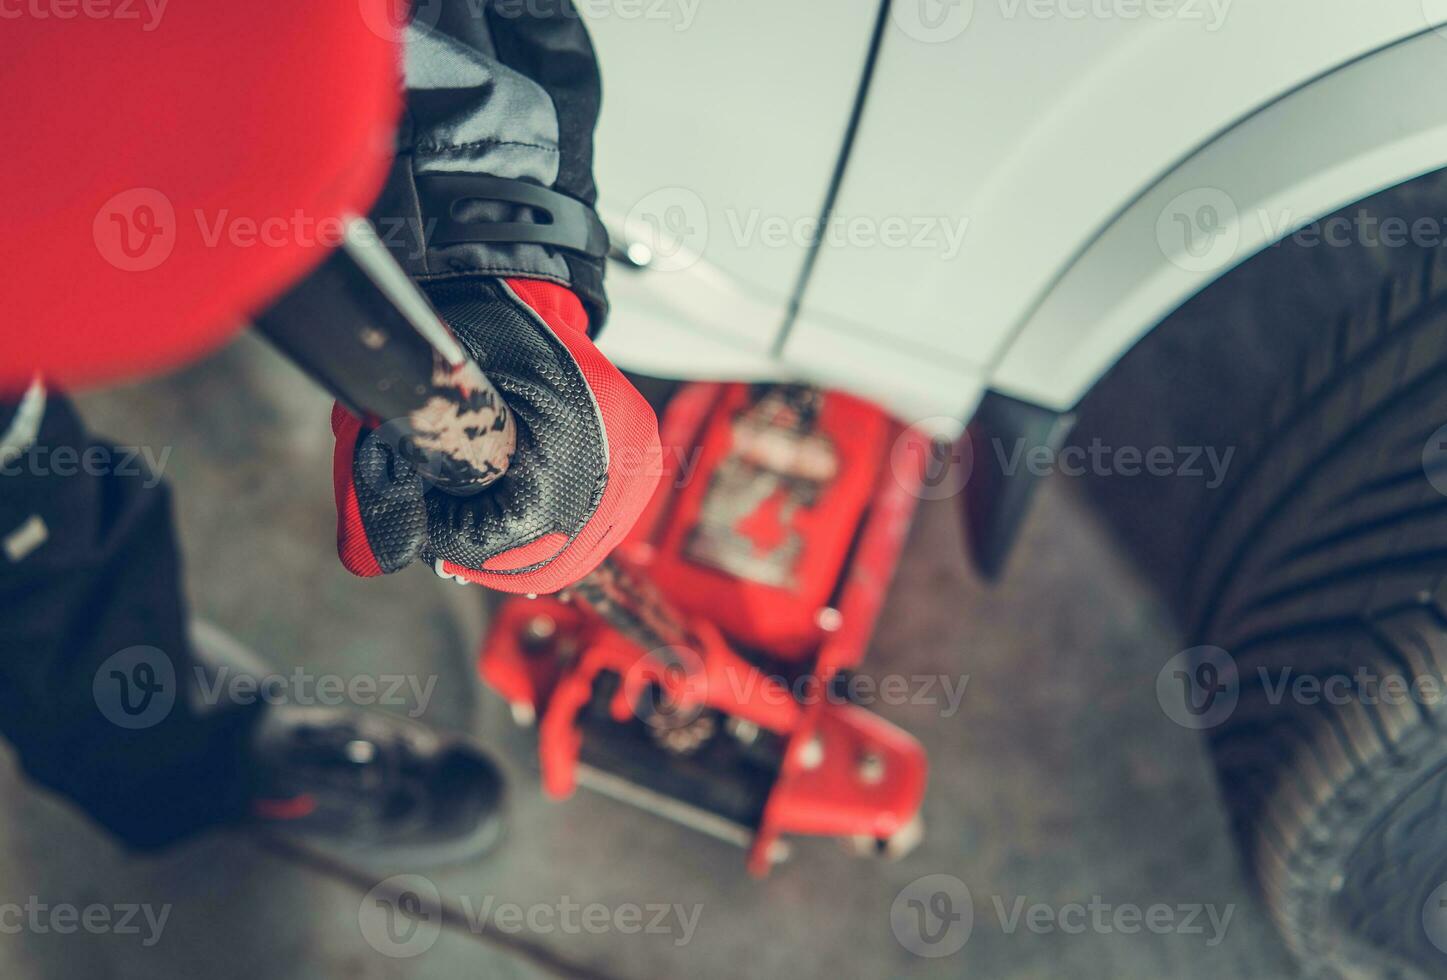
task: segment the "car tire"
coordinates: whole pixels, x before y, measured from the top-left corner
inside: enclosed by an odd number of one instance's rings
[[[1308,968],[1349,977],[1447,976],[1447,250],[1437,249],[1409,272],[1384,280],[1373,298],[1323,329],[1239,446],[1229,476],[1202,518],[1188,594],[1188,632],[1195,638],[1184,683],[1209,742],[1224,797],[1245,858],[1284,937]]]

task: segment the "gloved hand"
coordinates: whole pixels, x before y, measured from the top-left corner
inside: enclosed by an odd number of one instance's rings
[[[375,577],[423,560],[439,574],[513,593],[550,593],[566,587],[593,569],[632,527],[651,495],[659,474],[639,461],[658,460],[658,430],[652,408],[589,339],[584,305],[565,287],[541,280],[475,279],[429,285],[429,295],[461,342],[510,405],[517,427],[517,449],[507,475],[473,496],[458,496],[428,485],[413,465],[342,407],[333,408],[334,482],[338,515],[338,547],[343,564],[356,575]]]

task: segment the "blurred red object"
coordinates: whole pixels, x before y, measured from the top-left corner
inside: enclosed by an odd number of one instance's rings
[[[218,345],[244,324],[244,318],[320,262],[340,231],[343,215],[366,212],[386,176],[400,104],[398,26],[389,21],[390,0],[306,3],[259,0],[243,4],[172,3],[28,5],[5,21],[6,54],[0,61],[0,85],[6,94],[0,120],[7,135],[5,179],[0,187],[6,328],[0,335],[0,389],[21,387],[37,372],[65,387],[117,380],[170,368]]]

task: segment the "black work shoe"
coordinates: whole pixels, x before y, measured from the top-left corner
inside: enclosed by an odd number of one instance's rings
[[[477,744],[465,736],[449,734],[378,711],[344,708],[276,705],[265,710],[254,732],[253,768],[256,791],[252,808],[254,823],[355,865],[399,870],[466,861],[488,853],[499,841],[502,829],[503,778],[495,765]]]

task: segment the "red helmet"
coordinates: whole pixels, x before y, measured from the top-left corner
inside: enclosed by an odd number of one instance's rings
[[[86,0],[33,0],[4,14],[5,56],[0,61],[0,127],[6,134],[6,177],[0,187],[0,259],[5,325],[0,332],[0,388],[15,389],[38,372],[66,387],[117,379],[167,368],[219,345],[255,311],[320,261],[339,234],[343,215],[366,212],[385,178],[400,101],[395,0],[256,0],[246,3],[90,2]]]

